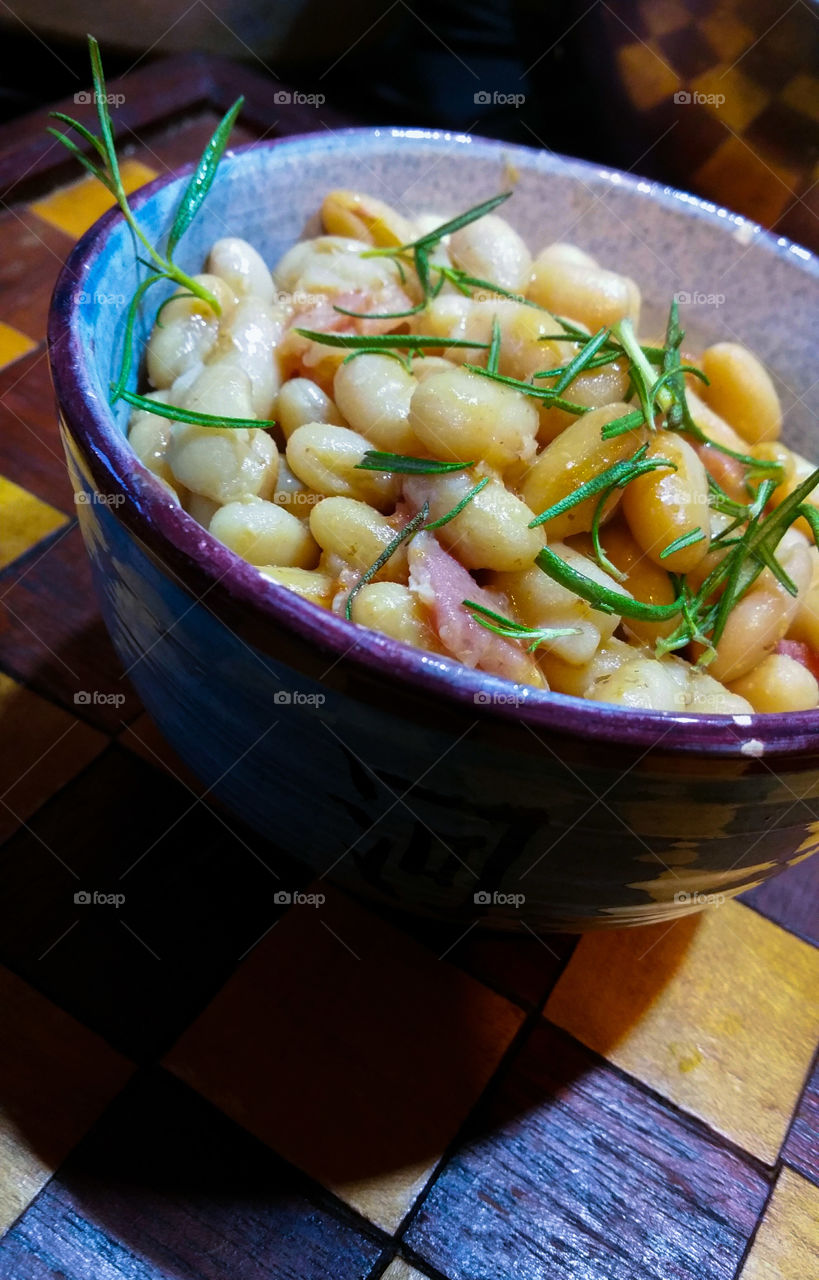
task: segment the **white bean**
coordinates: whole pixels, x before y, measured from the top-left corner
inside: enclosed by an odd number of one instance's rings
[[[208,362],[241,369],[248,375],[251,386],[251,401],[254,415],[263,419],[271,418],[280,380],[274,353],[275,346],[282,339],[283,327],[280,316],[276,315],[270,305],[254,294],[240,299],[233,312],[221,327],[218,340],[208,357]]]
[[[324,551],[339,558],[361,574],[370,568],[396,536],[398,530],[376,510],[365,502],[343,497],[328,497],[314,507],[310,516],[310,529],[316,541]],[[379,571],[376,580],[407,581],[406,545],[402,544]]]
[[[315,570],[307,570],[289,566],[267,566],[259,566],[259,571],[267,580],[286,587],[306,600],[329,609],[334,587],[333,577]]]
[[[819,684],[813,674],[803,665],[791,657],[784,654],[773,653],[764,658],[756,667],[732,684],[731,690],[747,699],[756,712],[788,712],[810,710],[816,707],[819,700]]]
[[[441,652],[441,647],[428,621],[424,608],[408,587],[395,582],[373,582],[364,586],[355,597],[352,606],[352,619],[355,623],[372,628],[404,643],[433,652]]]
[[[483,461],[489,466],[501,471],[516,461],[533,458],[538,424],[538,413],[528,398],[517,391],[460,368],[426,378],[413,394],[410,410],[410,424],[415,435],[434,457],[444,460]]]
[[[319,550],[305,523],[276,504],[257,497],[248,496],[225,504],[214,514],[208,529],[215,537],[252,564],[261,565],[271,564],[312,569],[318,561]]]
[[[278,465],[278,454],[274,440],[263,429],[245,428],[212,428],[177,422],[173,424],[167,459],[175,478],[191,490],[223,504],[248,494],[268,497],[274,492]],[[182,407],[202,412],[233,417],[252,417],[251,390],[248,376],[241,370],[213,365],[204,369],[188,392]]]
[[[449,252],[454,264],[474,277],[490,281],[504,289],[514,292],[526,289],[532,266],[531,254],[522,238],[503,218],[492,213],[450,235]]]
[[[346,425],[335,403],[315,382],[303,377],[296,377],[288,380],[282,385],[277,397],[275,413],[276,419],[287,440],[297,428],[308,423],[329,423],[341,426]]]
[[[418,384],[414,376],[392,357],[378,354],[363,354],[339,366],[334,378],[334,397],[337,405],[351,427],[365,436],[376,449],[399,453],[413,453],[418,444],[409,422],[410,401]]]
[[[539,530],[528,527],[534,516],[525,503],[495,478],[490,478],[488,484],[470,500],[461,512],[438,530],[438,539],[466,568],[505,571],[523,570],[531,565],[545,541]],[[429,503],[431,520],[438,520],[457,505],[477,483],[475,474],[459,472],[445,475],[415,477],[405,483],[404,492],[419,510],[425,501]]]
[[[287,446],[287,462],[292,472],[308,487],[323,495],[359,499],[380,508],[387,508],[395,504],[400,486],[400,478],[389,473],[358,469],[358,465],[372,446],[364,436],[347,428],[320,423],[312,423],[298,427],[290,437]]]
[[[146,366],[149,380],[152,386],[165,389],[171,386],[178,377],[204,361],[216,344],[221,322],[229,317],[234,305],[233,295],[223,280],[213,275],[201,274],[194,278],[215,296],[221,307],[220,317],[202,298],[188,296],[181,290],[164,306],[160,319],[154,326],[147,345]]]
[[[274,286],[272,276],[263,259],[256,249],[244,240],[234,237],[226,237],[219,240],[212,246],[208,259],[208,270],[226,281],[237,297],[253,295],[268,303],[272,302],[274,297]]]

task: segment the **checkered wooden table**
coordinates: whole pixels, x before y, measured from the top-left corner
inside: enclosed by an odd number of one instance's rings
[[[279,904],[275,896],[306,885],[298,865],[218,810],[166,748],[119,669],[98,615],[61,455],[43,340],[49,294],[59,263],[106,202],[42,143],[40,119],[0,136],[0,726],[0,1276],[5,1280],[279,1280],[513,1280],[811,1280],[819,1275],[819,1068],[819,859],[814,858],[737,902],[673,925],[584,937],[490,937],[386,919],[322,884],[322,906]],[[131,120],[124,173],[131,186],[197,153],[235,87],[221,71],[197,60],[131,76],[132,100],[153,101],[152,112]],[[252,82],[243,137],[304,128]],[[121,895],[120,905],[82,901],[94,893]],[[814,813],[816,797],[794,797]]]

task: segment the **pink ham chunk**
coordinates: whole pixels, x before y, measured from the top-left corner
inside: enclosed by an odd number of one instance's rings
[[[520,644],[495,634],[479,624],[463,606],[464,599],[470,600],[502,614],[509,609],[497,596],[480,587],[465,568],[452,556],[443,550],[431,533],[421,532],[414,537],[409,546],[410,588],[428,612],[431,623],[445,649],[464,664],[518,682],[543,686],[544,682],[536,663]]]

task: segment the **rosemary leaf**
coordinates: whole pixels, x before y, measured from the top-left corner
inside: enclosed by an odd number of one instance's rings
[[[180,239],[195,217],[215,178],[218,166],[228,143],[230,134],[244,102],[244,98],[240,97],[223,117],[207,144],[196,168],[180,200],[168,238],[167,251],[170,260]]]
[[[345,618],[351,621],[353,600],[362,588],[370,582],[373,578],[388,561],[402,543],[409,539],[424,526],[429,513],[429,507],[426,502],[422,508],[395,537],[371,566],[363,573],[350,590],[345,606]]]
[[[467,469],[475,465],[474,460],[462,462],[458,461],[448,462],[373,450],[368,450],[361,461],[354,469],[414,475],[433,474],[443,474]]]
[[[487,476],[478,482],[451,510],[441,517],[436,520],[429,523],[424,526],[424,530],[434,530],[444,526],[461,513],[467,505],[489,482],[491,477]]]
[[[158,416],[189,424],[219,429],[268,428],[276,425],[274,420],[249,419],[218,416],[185,409],[179,406],[163,404],[144,396],[123,389],[119,397],[135,407]]]

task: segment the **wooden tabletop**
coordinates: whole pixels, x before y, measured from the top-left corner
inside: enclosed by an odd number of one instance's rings
[[[105,194],[66,165],[38,116],[0,130],[0,1185],[0,1275],[11,1280],[378,1280],[811,1280],[819,1274],[819,1067],[819,859],[813,858],[744,897],[674,924],[583,937],[490,937],[385,918],[324,885],[319,906],[276,900],[306,884],[297,864],[217,810],[164,744],[122,675],[97,611],[58,436],[43,339],[50,289],[73,240],[106,206]],[[197,153],[237,90],[236,71],[195,57],[132,73],[118,125],[127,181],[134,187]],[[238,140],[321,127],[307,108],[281,105],[269,83],[241,70],[239,80],[248,100]],[[816,796],[793,797],[819,820]]]

